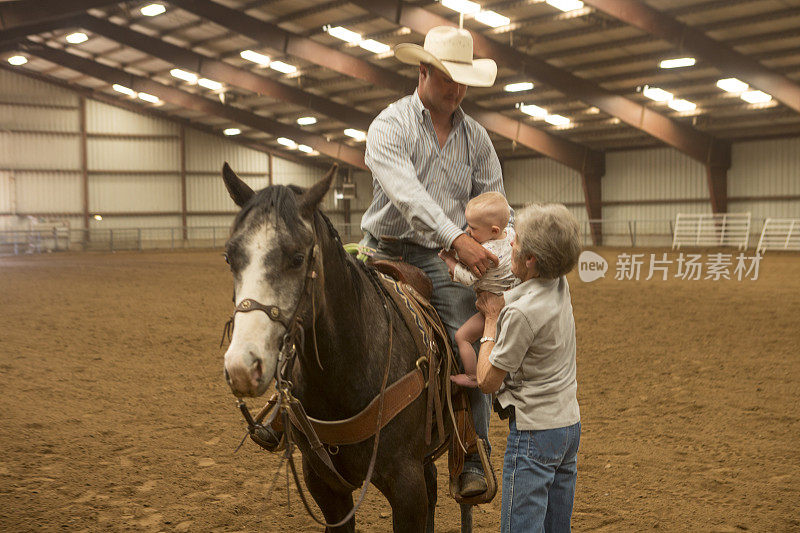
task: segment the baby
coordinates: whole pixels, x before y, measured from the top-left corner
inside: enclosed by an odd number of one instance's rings
[[[456,258],[454,251],[440,252],[439,256],[446,262],[453,280],[464,285],[473,287],[477,291],[486,291],[499,294],[515,285],[517,280],[511,270],[511,242],[513,237],[511,228],[506,229],[510,216],[510,208],[504,196],[497,192],[488,192],[473,198],[466,206],[465,214],[468,227],[467,233],[497,257],[500,264],[487,270],[483,277],[477,278],[462,264]],[[479,312],[466,321],[456,333],[455,338],[465,373],[452,376],[451,380],[459,385],[466,387],[477,387],[476,373],[477,359],[476,353],[472,345],[480,338],[484,330],[484,316]]]

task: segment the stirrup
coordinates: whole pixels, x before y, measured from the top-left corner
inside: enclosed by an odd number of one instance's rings
[[[469,497],[462,497],[459,492],[458,480],[460,476],[455,476],[455,480],[451,480],[450,491],[453,497],[459,504],[470,505],[477,505],[491,502],[497,494],[497,481],[495,472],[489,459],[488,448],[488,442],[484,439],[478,438],[476,444],[477,449],[483,470],[483,474],[487,485],[487,490],[480,494]]]

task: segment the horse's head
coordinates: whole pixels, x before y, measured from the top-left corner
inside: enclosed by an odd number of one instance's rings
[[[236,306],[231,343],[225,354],[225,377],[237,397],[258,396],[264,393],[275,373],[282,341],[296,314],[302,317],[310,312],[309,281],[312,274],[319,270],[320,261],[314,229],[314,214],[336,175],[337,165],[333,166],[323,179],[307,190],[298,187],[277,185],[255,192],[238,177],[226,163],[223,168],[223,179],[230,196],[241,209],[234,221],[230,238],[226,244],[226,256],[234,278],[234,302]]]

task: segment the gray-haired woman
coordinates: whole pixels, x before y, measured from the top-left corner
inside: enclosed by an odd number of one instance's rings
[[[496,392],[502,418],[509,417],[509,433],[504,460],[502,488],[501,532],[533,531],[569,531],[577,476],[577,454],[580,437],[580,414],[577,400],[575,327],[568,283],[565,276],[577,263],[580,247],[578,222],[562,204],[534,204],[520,211],[515,222],[516,236],[513,243],[512,270],[523,283],[499,296],[482,292],[477,305],[486,317],[477,370],[478,385],[486,393]]]

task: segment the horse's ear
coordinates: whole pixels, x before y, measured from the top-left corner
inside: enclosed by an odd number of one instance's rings
[[[225,162],[222,171],[223,179],[226,187],[232,199],[239,207],[243,207],[250,199],[255,194],[253,190],[236,175],[227,162]]]
[[[323,198],[330,188],[338,170],[338,163],[334,163],[330,169],[324,177],[310,188],[306,192],[302,197],[300,203],[300,213],[304,218],[311,219],[315,210],[316,210]]]

